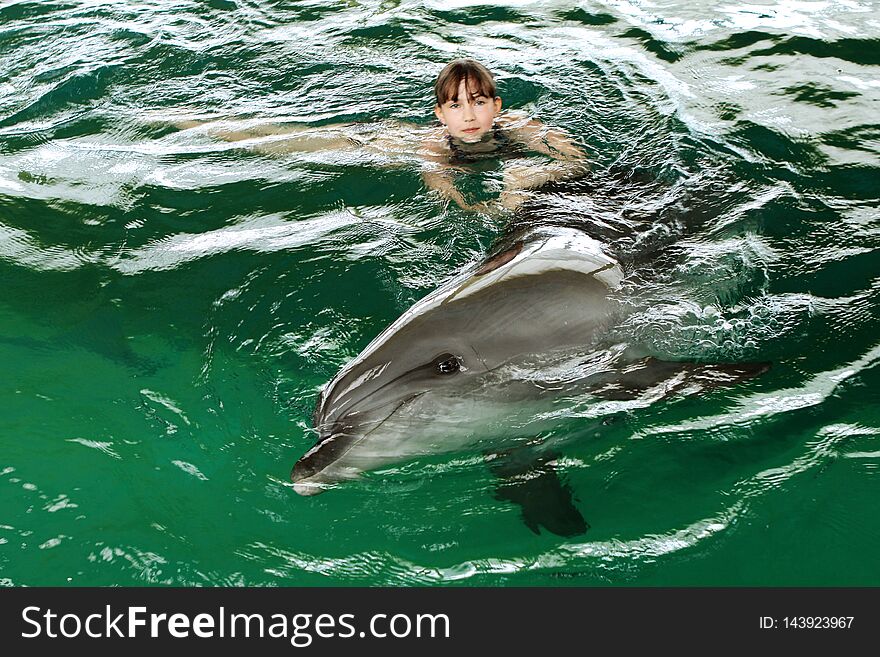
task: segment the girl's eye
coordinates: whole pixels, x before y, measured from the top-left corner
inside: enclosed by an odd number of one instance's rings
[[[459,107],[459,104],[457,103],[453,103],[449,106],[454,109],[455,109]]]

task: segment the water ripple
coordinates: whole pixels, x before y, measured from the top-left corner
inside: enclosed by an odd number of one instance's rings
[[[870,563],[880,532],[869,511],[879,463],[874,389],[878,380],[877,174],[880,162],[878,26],[871,3],[787,2],[752,4],[598,1],[574,8],[525,1],[280,3],[269,0],[138,2],[3,2],[0,14],[0,267],[4,283],[0,350],[15,380],[0,396],[7,409],[0,437],[6,459],[0,543],[20,556],[0,561],[0,586],[54,583],[182,585],[553,583],[556,576],[608,584],[651,582],[651,571],[700,573],[699,561],[739,555],[750,563],[795,536],[823,561],[829,583],[839,562]],[[592,527],[584,538],[536,537],[520,524],[518,506],[499,501],[482,451],[401,463],[311,501],[294,496],[286,479],[293,454],[314,439],[308,420],[320,387],[405,308],[485,253],[508,220],[444,207],[422,185],[418,157],[354,153],[284,153],[284,135],[226,143],[212,129],[272,123],[316,129],[347,122],[404,121],[422,129],[433,121],[431,83],[446,60],[472,55],[495,70],[504,104],[571,132],[587,149],[593,172],[586,180],[545,188],[520,219],[583,229],[616,252],[629,275],[615,299],[615,323],[580,361],[543,374],[572,382],[595,353],[624,348],[671,360],[773,362],[769,372],[741,387],[678,397],[659,394],[625,402],[571,393],[526,418],[548,423],[539,437],[562,452],[556,463]],[[502,165],[469,177],[474,195],[497,195]],[[180,131],[174,125],[201,120],[209,124]]]

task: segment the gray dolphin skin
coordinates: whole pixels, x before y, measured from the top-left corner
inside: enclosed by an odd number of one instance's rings
[[[633,399],[658,387],[662,397],[679,389],[687,391],[731,383],[765,372],[766,364],[724,365],[712,366],[627,358],[621,349],[584,351],[609,323],[616,309],[611,297],[625,275],[620,265],[597,240],[574,228],[544,227],[527,229],[504,238],[488,256],[413,305],[381,333],[322,389],[312,420],[319,435],[317,442],[295,465],[290,476],[297,494],[313,495],[338,482],[356,478],[362,473],[423,455],[477,448],[488,454],[514,454],[513,467],[498,465],[493,472],[523,472],[529,469],[515,465],[522,441],[552,427],[552,416],[543,427],[539,419],[553,414],[535,412],[535,405],[575,392],[588,392],[606,400]],[[554,364],[564,360],[575,349],[580,376],[542,376]],[[501,436],[520,441],[504,446],[496,441]],[[556,484],[551,495],[568,499]]]
[[[599,243],[578,230],[560,228],[540,228],[507,237],[482,264],[476,264],[412,306],[337,374],[322,390],[313,419],[320,439],[296,464],[291,475],[295,491],[306,496],[320,492],[329,484],[357,477],[359,473],[424,454],[460,450],[479,441],[473,420],[508,416],[513,405],[539,391],[533,386],[512,385],[503,372],[534,356],[584,344],[606,321],[609,310],[608,293],[619,285],[624,275],[620,265],[604,251]]]

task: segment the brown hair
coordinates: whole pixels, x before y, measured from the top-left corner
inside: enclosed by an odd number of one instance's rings
[[[456,59],[446,65],[439,75],[434,85],[435,96],[438,105],[441,105],[449,100],[458,101],[458,91],[461,81],[465,81],[466,89],[474,95],[482,95],[494,99],[496,95],[496,87],[493,75],[485,66],[472,59]]]

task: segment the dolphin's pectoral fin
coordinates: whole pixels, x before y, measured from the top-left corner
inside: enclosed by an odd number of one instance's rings
[[[567,537],[584,534],[589,526],[573,503],[570,487],[560,481],[553,462],[558,455],[544,452],[538,455],[531,448],[519,448],[491,455],[490,468],[499,480],[495,493],[496,499],[510,501],[520,506],[525,525],[536,534],[540,533],[539,527],[543,526],[547,530],[556,535]]]
[[[609,400],[622,401],[636,399],[650,390],[655,390],[665,397],[677,394],[685,395],[721,387],[731,386],[756,377],[768,371],[772,365],[768,362],[725,363],[717,364],[663,361],[652,357],[648,357],[630,364],[623,369],[607,375],[599,382],[590,387],[589,392],[598,397]]]

